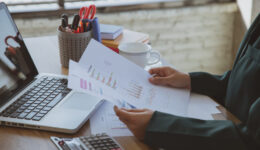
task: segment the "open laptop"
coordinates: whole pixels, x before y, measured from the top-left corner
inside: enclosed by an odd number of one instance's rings
[[[103,100],[84,93],[79,93],[67,88],[67,80],[65,76],[49,74],[39,74],[20,34],[5,4],[0,2],[0,81],[0,121],[1,125],[29,128],[68,133],[75,133],[88,119],[93,112],[102,104]]]

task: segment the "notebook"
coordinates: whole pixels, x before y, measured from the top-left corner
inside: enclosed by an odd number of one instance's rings
[[[114,51],[118,53],[119,52],[118,48],[119,44],[124,43],[136,42],[147,43],[149,42],[149,35],[144,33],[132,31],[130,30],[124,29],[122,34],[119,35],[121,36],[119,36],[114,40],[102,40],[102,44],[108,47]]]
[[[100,24],[100,26],[101,38],[104,39],[114,40],[115,39],[122,33],[123,29],[123,27],[115,25],[104,24]]]

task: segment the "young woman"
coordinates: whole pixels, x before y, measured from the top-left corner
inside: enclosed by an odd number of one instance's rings
[[[217,75],[212,75],[208,73],[199,72],[186,74],[168,67],[157,68],[149,70],[151,74],[158,75],[148,80],[152,83],[159,85],[168,85],[177,88],[187,88],[194,92],[207,95],[213,98],[225,107],[242,122],[239,124],[235,124],[230,121],[211,120],[207,121],[182,117],[172,115],[156,111],[145,109],[120,109],[113,107],[120,120],[124,122],[137,138],[154,147],[159,147],[167,149],[186,150],[195,149],[220,150],[260,150],[260,45],[260,15],[258,15],[245,36],[241,44],[235,61],[232,70],[228,71],[221,76]]]

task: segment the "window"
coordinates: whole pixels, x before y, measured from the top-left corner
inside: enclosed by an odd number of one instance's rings
[[[48,13],[56,14],[60,14],[62,12],[74,10],[78,10],[80,7],[85,6],[89,4],[95,4],[100,10],[104,10],[104,8],[117,7],[124,7],[125,10],[128,10],[127,6],[138,8],[136,6],[148,4],[152,4],[156,5],[156,6],[152,8],[156,8],[167,7],[168,3],[170,3],[170,7],[174,7],[175,2],[177,7],[184,5],[194,5],[210,3],[215,2],[225,2],[236,1],[234,0],[1,0],[7,4],[10,11],[15,17],[16,14],[20,15],[21,14],[34,17],[48,15]],[[112,10],[116,10],[114,9],[109,9]],[[142,8],[144,7],[140,7],[140,9]],[[119,9],[117,10],[121,10],[123,9]],[[34,12],[33,14],[31,13]]]

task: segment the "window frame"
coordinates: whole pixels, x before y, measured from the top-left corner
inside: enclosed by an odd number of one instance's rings
[[[86,1],[78,0],[53,0],[52,2],[48,1],[49,2],[43,2],[21,3],[17,3],[7,4],[8,7],[11,13],[14,18],[24,18],[47,17],[55,17],[59,16],[64,13],[70,14],[74,14],[78,11],[81,6],[92,4],[95,4],[97,8],[97,12],[100,13],[116,12],[125,11],[130,11],[144,9],[150,9],[169,8],[189,6],[202,5],[214,3],[227,3],[236,1],[234,0],[138,0],[130,1],[132,0],[124,1],[116,0],[112,1],[106,0],[90,0]],[[23,6],[29,7],[29,9],[19,10],[15,9]],[[42,6],[42,9],[37,9],[38,6]],[[43,7],[48,5],[52,7]]]

